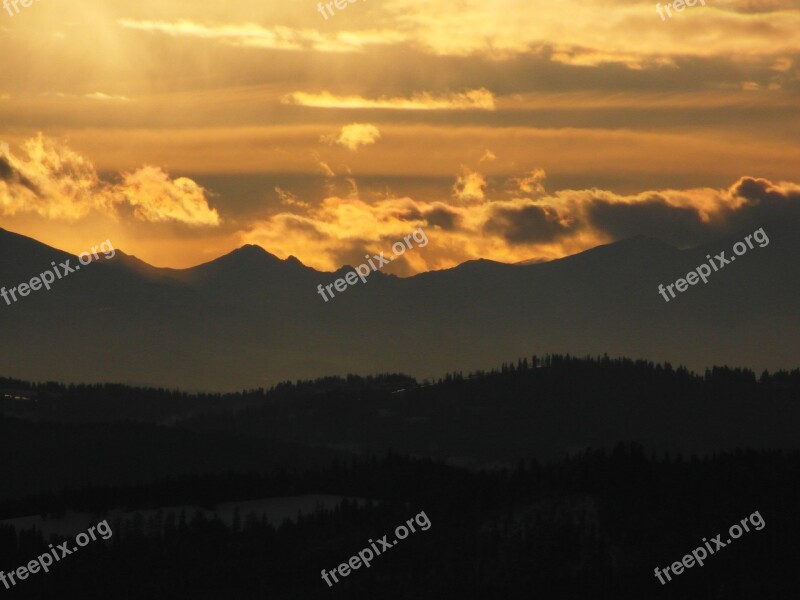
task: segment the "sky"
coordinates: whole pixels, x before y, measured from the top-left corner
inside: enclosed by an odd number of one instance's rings
[[[204,1],[37,0],[28,7],[2,8],[0,19],[0,226],[77,254],[105,240],[155,266],[186,267],[209,261],[242,245],[257,244],[281,258],[291,256],[325,271],[359,263],[421,227],[430,241],[386,270],[404,276],[483,258],[506,262],[550,260],[640,233],[686,248],[798,211],[800,195],[800,0],[708,0],[661,19],[654,2],[633,0],[355,0],[326,8],[313,0]]]

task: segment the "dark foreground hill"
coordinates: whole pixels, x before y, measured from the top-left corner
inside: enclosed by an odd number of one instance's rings
[[[92,543],[2,594],[8,598],[152,599],[255,600],[262,598],[384,600],[514,600],[659,599],[708,600],[786,600],[795,596],[800,577],[796,564],[800,454],[740,452],[699,460],[648,457],[638,446],[619,446],[612,452],[591,452],[547,466],[525,461],[510,471],[478,473],[396,456],[289,474],[208,477],[133,488],[91,488],[52,498],[48,507],[53,513],[69,509],[94,511],[96,524],[122,499],[130,508],[149,509],[181,502],[212,508],[227,492],[239,500],[271,493],[321,492],[372,499],[372,503],[343,502],[334,510],[318,510],[277,527],[254,514],[242,513],[229,520],[186,509],[161,510],[125,520],[108,516],[113,537]],[[37,532],[0,524],[0,559],[7,570],[27,563],[47,550],[48,543],[72,542],[83,526],[68,536],[45,539]],[[674,564],[720,534],[723,547],[662,585],[653,572]],[[373,546],[383,551],[329,588],[320,576]],[[396,528],[410,521],[423,525],[400,541]],[[730,528],[744,520],[752,526],[729,544]],[[388,549],[378,542],[386,535]],[[184,485],[181,499],[176,483]]]
[[[114,536],[97,541],[3,593],[10,598],[229,599],[285,598],[408,599],[593,599],[782,600],[792,597],[800,581],[795,567],[800,473],[796,431],[800,425],[800,371],[755,374],[743,369],[714,368],[698,376],[684,369],[638,361],[547,356],[526,358],[489,373],[453,374],[431,384],[400,376],[329,378],[228,395],[198,395],[114,386],[68,386],[0,380],[15,396],[0,403],[11,416],[0,416],[0,522],[0,549],[0,569],[8,573],[106,518]],[[228,514],[226,506],[254,507],[266,501],[324,497],[345,499],[337,506],[292,512],[293,520],[280,524],[250,509]],[[391,546],[367,568],[359,568],[330,589],[320,577],[386,535]],[[653,571],[672,565],[719,534],[724,548],[662,586]],[[64,539],[19,524],[17,517],[38,515],[60,524]],[[393,545],[397,526],[424,513],[431,526]],[[725,541],[744,518],[753,526],[730,544]]]
[[[800,370],[757,374],[749,370],[714,367],[701,375],[668,365],[611,358],[577,358],[557,355],[524,359],[490,372],[449,375],[435,383],[420,383],[400,375],[336,378],[280,384],[271,389],[232,394],[194,395],[119,386],[66,386],[0,380],[0,385],[13,386],[25,400],[0,400],[0,411],[13,418],[0,419],[0,452],[16,458],[0,466],[0,474],[8,489],[22,481],[32,489],[45,489],[48,481],[68,483],[136,481],[134,475],[151,479],[165,472],[201,472],[212,469],[250,469],[260,464],[262,453],[274,464],[297,464],[301,458],[335,452],[352,456],[381,454],[390,451],[445,460],[450,464],[474,467],[512,466],[520,457],[553,460],[591,448],[611,448],[621,440],[639,443],[648,451],[703,455],[740,448],[800,450]]]

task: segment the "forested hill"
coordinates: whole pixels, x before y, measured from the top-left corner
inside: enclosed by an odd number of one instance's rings
[[[551,459],[586,448],[610,447],[621,440],[638,441],[651,450],[701,454],[739,447],[794,448],[800,443],[795,433],[800,425],[800,371],[755,374],[750,370],[716,367],[698,375],[681,368],[625,359],[548,356],[522,360],[490,372],[450,375],[435,383],[398,385],[391,393],[383,384],[379,390],[357,378],[337,379],[278,386],[265,396],[263,403],[238,412],[189,419],[184,425],[206,429],[222,429],[242,434],[340,448],[369,453],[391,450],[445,459],[469,466],[484,466],[495,463],[512,464],[520,455]]]
[[[3,412],[30,419],[75,423],[133,420],[202,431],[219,431],[247,438],[275,440],[310,446],[321,446],[354,453],[382,453],[388,449],[444,459],[471,466],[499,463],[511,464],[520,456],[555,458],[586,448],[610,447],[622,440],[641,442],[653,450],[700,454],[741,447],[790,449],[798,446],[797,429],[800,424],[800,370],[757,374],[749,370],[715,367],[701,374],[663,364],[605,357],[587,358],[554,355],[526,358],[487,372],[450,374],[435,382],[420,382],[402,375],[332,377],[231,394],[195,394],[113,385],[65,386],[51,383],[35,385],[9,380],[0,380],[0,387],[22,390],[29,400],[2,400]]]

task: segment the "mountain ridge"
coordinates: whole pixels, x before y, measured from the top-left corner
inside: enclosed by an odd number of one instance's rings
[[[682,364],[699,371],[713,363],[775,369],[800,366],[800,351],[792,334],[800,325],[796,299],[800,294],[799,240],[797,222],[765,224],[772,242],[764,248],[756,247],[732,265],[712,274],[707,284],[697,284],[667,303],[658,292],[659,284],[669,284],[705,262],[707,253],[728,249],[742,236],[731,236],[700,247],[682,250],[641,235],[553,261],[522,266],[478,259],[450,268],[400,278],[376,272],[325,302],[316,288],[344,275],[351,267],[323,273],[292,258],[280,259],[259,247],[249,244],[206,263],[178,271],[152,267],[118,249],[116,259],[100,261],[57,282],[50,291],[39,291],[9,306],[0,301],[0,325],[7,347],[0,355],[0,375],[33,380],[137,382],[157,386],[220,391],[262,387],[278,381],[355,373],[404,372],[423,380],[456,370],[477,370],[520,356],[549,353],[626,356]],[[73,256],[20,235],[0,232],[0,285],[14,286],[47,269],[52,256]]]

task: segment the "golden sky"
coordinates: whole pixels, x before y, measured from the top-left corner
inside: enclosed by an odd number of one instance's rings
[[[449,267],[469,259],[486,258],[508,262],[550,259],[639,233],[686,247],[797,209],[800,193],[800,0],[708,0],[662,21],[653,2],[632,0],[357,0],[324,19],[313,0],[159,1],[84,0],[75,4],[46,0],[0,15],[0,140],[11,148],[0,152],[0,226],[78,254],[103,240],[158,266],[184,267],[210,260],[245,243],[256,243],[282,258],[293,255],[312,267],[329,270],[362,261],[365,253],[384,250],[420,226],[431,242],[392,264],[393,272],[404,274]]]

